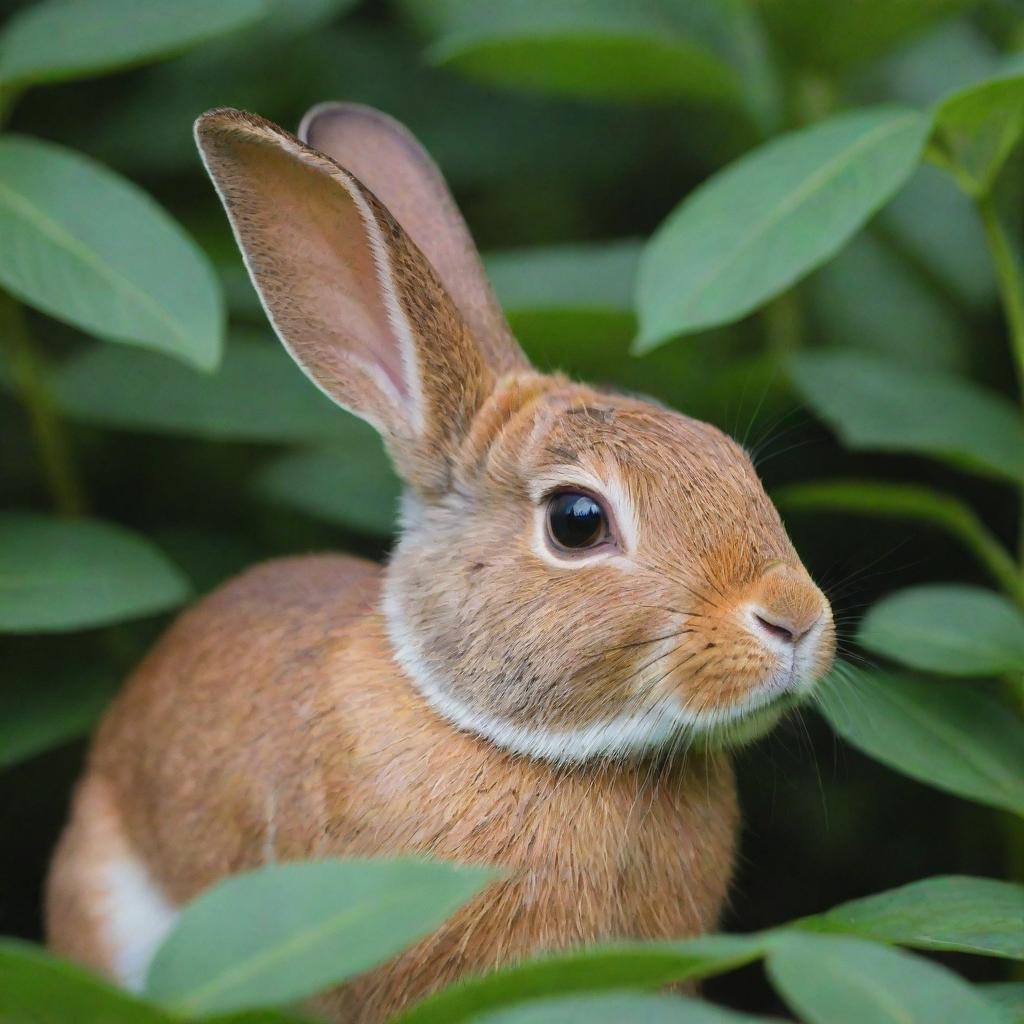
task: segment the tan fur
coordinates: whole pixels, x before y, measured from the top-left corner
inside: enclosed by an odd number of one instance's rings
[[[767,726],[827,668],[835,641],[827,602],[802,567],[744,451],[716,429],[650,403],[530,372],[510,337],[500,331],[481,342],[480,285],[470,282],[457,305],[420,249],[369,190],[334,162],[254,116],[220,110],[200,119],[198,137],[269,313],[296,360],[334,398],[378,425],[409,488],[401,540],[386,569],[335,555],[284,560],[253,569],[181,616],[135,673],[101,725],[50,882],[47,925],[53,947],[112,974],[108,911],[97,893],[110,857],[137,858],[160,894],[176,907],[231,873],[264,863],[329,856],[418,854],[505,866],[511,870],[427,940],[317,1004],[334,1020],[372,1024],[453,979],[547,949],[618,937],[665,938],[695,934],[715,925],[731,873],[737,817],[731,769],[719,743]],[[611,534],[597,551],[577,560],[552,549],[542,527],[550,488],[582,481],[610,506]],[[380,170],[383,191],[424,171],[422,159]],[[758,625],[756,614],[791,631],[793,648]],[[658,734],[653,723],[668,712],[670,727]],[[409,143],[383,147],[398,160]],[[445,215],[437,230],[462,230]]]

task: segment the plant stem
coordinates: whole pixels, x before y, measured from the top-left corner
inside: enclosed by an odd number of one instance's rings
[[[1021,259],[1001,222],[991,195],[978,198],[977,206],[985,231],[1010,332],[1011,346],[1021,391],[1024,398],[1024,269],[1021,264]]]
[[[799,299],[795,289],[789,289],[778,296],[764,307],[762,313],[766,344],[769,352],[781,363],[788,355],[800,348],[803,334],[803,313]]]
[[[66,435],[45,382],[21,308],[10,296],[0,291],[0,343],[6,349],[15,387],[27,411],[42,470],[56,508],[62,516],[82,515],[86,507],[85,497],[74,470]]]
[[[977,206],[984,227],[1010,335],[1011,349],[1017,374],[1021,399],[1024,404],[1024,269],[1014,243],[1007,233],[999,217],[994,200],[990,192],[978,197]],[[1007,681],[1012,696],[1020,707],[1024,710],[1024,678],[1016,675]],[[1021,502],[1019,557],[1019,576],[1024,582],[1024,489],[1021,489]],[[1018,823],[1015,839],[1015,852],[1018,868],[1024,868],[1024,827]]]

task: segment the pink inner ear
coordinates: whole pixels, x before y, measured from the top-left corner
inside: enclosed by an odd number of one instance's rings
[[[354,104],[326,104],[311,111],[304,120],[302,129],[310,144],[348,170],[383,203],[428,260],[493,367],[503,371],[528,368],[528,364],[511,333],[481,265],[475,245],[436,165],[407,129],[382,112]]]
[[[372,221],[365,223],[355,196],[314,169],[272,147],[252,144],[247,163],[250,172],[273,184],[271,194],[249,201],[250,192],[240,188],[235,196],[239,218],[245,221],[246,254],[277,329],[299,362],[333,395],[332,381],[344,382],[349,375],[345,366],[356,360],[388,380],[403,402],[412,399],[402,348],[403,339],[390,317],[385,294],[392,294],[375,260],[373,241],[380,231]]]

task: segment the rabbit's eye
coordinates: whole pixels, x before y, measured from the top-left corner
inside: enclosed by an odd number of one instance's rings
[[[609,532],[607,518],[601,505],[590,495],[574,491],[555,493],[548,502],[547,519],[549,536],[556,547],[576,550],[595,546],[607,538]]]

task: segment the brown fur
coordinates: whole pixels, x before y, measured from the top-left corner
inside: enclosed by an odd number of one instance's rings
[[[323,856],[415,853],[516,869],[425,942],[323,1002],[341,1020],[378,1021],[440,984],[535,951],[610,937],[670,937],[698,933],[714,925],[730,874],[736,813],[730,769],[723,755],[695,756],[661,769],[654,762],[565,770],[502,753],[485,741],[454,730],[432,713],[389,660],[382,624],[372,609],[380,577],[374,566],[339,557],[323,556],[273,562],[249,571],[185,614],[146,659],[98,733],[88,773],[115,793],[121,822],[97,821],[91,801],[80,798],[58,862],[66,865],[85,855],[98,830],[122,832],[173,902],[182,903],[225,875],[264,863]],[[62,879],[50,890],[49,927],[53,948],[103,968],[103,952],[72,879]]]
[[[507,866],[511,872],[410,951],[318,1002],[334,1020],[373,1024],[446,982],[538,951],[614,937],[665,938],[697,934],[716,922],[731,871],[737,819],[729,760],[715,749],[740,719],[765,727],[827,667],[834,643],[828,604],[801,565],[745,453],[717,429],[649,403],[530,372],[505,327],[480,340],[495,311],[484,279],[463,258],[463,238],[433,239],[422,225],[459,232],[450,215],[415,222],[445,265],[464,268],[454,300],[419,247],[368,189],[334,162],[253,115],[218,110],[200,120],[197,135],[267,308],[294,357],[327,393],[378,426],[408,487],[401,540],[386,569],[333,556],[284,560],[253,569],[183,615],[139,668],[101,725],[50,879],[47,926],[53,948],[111,972],[101,868],[112,858],[135,858],[176,906],[227,875],[271,861],[331,856],[420,854]],[[599,550],[576,560],[553,550],[542,526],[549,489],[582,476],[607,493],[611,531]],[[801,664],[757,625],[754,612],[800,636],[817,630]],[[644,732],[665,705],[683,718],[655,742]],[[426,172],[425,154],[393,171],[405,183]],[[607,753],[578,739],[609,724]],[[404,136],[382,150],[398,161],[411,142]],[[377,142],[387,123],[360,117]],[[382,166],[381,192],[401,194]],[[542,735],[554,753],[529,746]],[[431,177],[418,194],[437,193]]]

